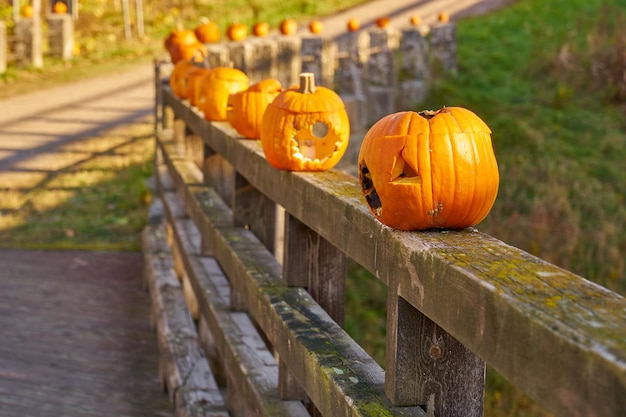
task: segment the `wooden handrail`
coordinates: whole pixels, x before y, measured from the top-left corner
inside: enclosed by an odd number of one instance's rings
[[[485,360],[555,415],[617,416],[626,409],[626,300],[613,292],[473,229],[454,231],[399,232],[382,225],[370,215],[355,178],[342,172],[298,173],[274,170],[266,161],[258,141],[242,140],[227,123],[206,122],[195,109],[175,98],[167,86],[162,86],[163,103],[184,127],[159,131],[159,146],[185,211],[199,231],[206,252],[215,257],[241,302],[280,357],[280,366],[286,368],[323,415],[367,415],[367,404],[375,404],[395,415],[421,415],[419,404],[435,415],[481,415],[482,395]],[[265,230],[255,235],[262,225],[254,221],[275,204],[281,206],[297,222],[378,277],[388,288],[386,373],[379,369],[302,288],[284,284],[290,281],[288,264],[282,268],[272,255],[273,247],[263,245]],[[198,139],[205,150],[199,161],[205,173],[180,150],[182,142]],[[238,196],[245,192],[266,203],[246,205],[248,223],[232,220],[238,217]],[[325,329],[324,339],[337,351],[326,351],[305,329]],[[195,279],[193,286],[198,299],[202,299],[203,289]],[[354,380],[368,383],[357,388],[345,384]],[[223,168],[213,169],[217,155]],[[201,317],[209,307],[200,302]],[[370,396],[363,400],[364,386]]]

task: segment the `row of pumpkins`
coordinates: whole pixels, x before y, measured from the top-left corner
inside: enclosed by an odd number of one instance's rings
[[[363,139],[358,158],[359,183],[371,213],[382,223],[399,230],[421,230],[435,228],[465,228],[477,224],[486,217],[495,201],[499,184],[498,166],[494,155],[489,127],[472,111],[459,107],[445,107],[437,111],[401,112],[387,115],[374,124]],[[350,135],[349,119],[344,103],[338,94],[326,87],[316,86],[313,73],[300,73],[300,85],[284,88],[278,80],[269,78],[250,85],[247,75],[238,69],[226,67],[207,68],[190,61],[181,61],[175,65],[169,80],[172,91],[178,98],[187,100],[202,112],[207,121],[228,121],[243,138],[259,139],[269,165],[281,170],[318,172],[331,169],[339,162],[347,149]]]
[[[197,55],[206,55],[207,51],[206,44],[217,43],[221,38],[220,28],[216,22],[202,18],[201,23],[193,29],[176,29],[170,32],[165,41],[165,47],[174,63],[184,59],[189,59]],[[242,41],[248,36],[248,27],[242,23],[233,23],[227,27],[225,34],[230,41]],[[280,22],[278,29],[281,34],[289,36],[297,33],[298,25],[296,19],[286,18]],[[257,37],[266,37],[270,31],[270,25],[266,22],[258,22],[253,25],[252,30],[253,35]],[[359,19],[351,16],[346,23],[346,29],[350,32],[358,31],[361,26]],[[323,33],[323,23],[319,20],[314,20],[309,23],[309,31],[315,35]],[[385,28],[389,26],[391,19],[387,16],[382,16],[374,20],[375,25],[380,28]],[[411,15],[409,19],[410,24],[416,26],[421,24],[421,18],[417,15]],[[449,21],[449,15],[442,11],[438,16],[438,21],[444,23]]]

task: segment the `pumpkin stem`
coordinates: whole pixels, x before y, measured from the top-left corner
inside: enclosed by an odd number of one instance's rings
[[[312,94],[316,91],[314,74],[309,72],[305,73],[300,73],[299,78],[300,76],[300,87],[298,91],[303,94]]]

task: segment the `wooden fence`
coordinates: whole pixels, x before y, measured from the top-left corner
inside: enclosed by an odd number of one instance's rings
[[[154,303],[154,322],[158,332],[162,378],[179,415],[208,416],[482,416],[485,367],[487,362],[556,416],[622,416],[626,408],[626,300],[613,292],[475,230],[402,232],[387,228],[370,215],[355,176],[338,170],[319,173],[298,173],[274,170],[265,160],[259,141],[241,139],[226,122],[207,122],[195,108],[173,96],[167,84],[157,75],[157,114],[164,116],[157,126],[157,196],[164,213],[144,233],[145,275]],[[386,362],[383,370],[343,329],[347,260],[361,264],[387,287]]]

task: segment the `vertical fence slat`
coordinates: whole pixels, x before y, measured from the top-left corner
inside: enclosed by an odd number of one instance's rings
[[[235,189],[233,207],[234,226],[241,226],[247,228],[253,232],[270,252],[274,253],[275,247],[276,223],[276,204],[262,193],[251,185],[245,178],[238,174],[235,176]]]
[[[406,301],[391,291],[388,296],[387,315],[387,339],[385,391],[394,405],[408,406],[413,405],[425,406],[429,414],[435,417],[482,417],[484,391],[485,363],[464,346]]]

